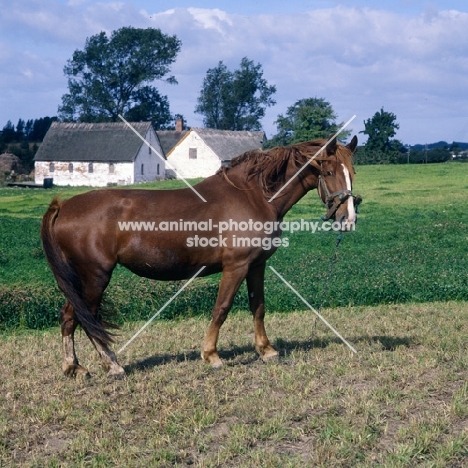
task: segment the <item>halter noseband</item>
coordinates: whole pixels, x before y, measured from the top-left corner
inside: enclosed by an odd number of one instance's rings
[[[331,219],[335,214],[339,207],[344,203],[351,197],[353,200],[354,206],[357,207],[362,201],[362,197],[359,195],[354,196],[350,190],[342,190],[330,193],[321,172],[318,178],[318,184],[317,189],[320,196],[322,199],[322,192],[326,198],[324,202],[327,207],[327,213],[321,218],[325,221]]]

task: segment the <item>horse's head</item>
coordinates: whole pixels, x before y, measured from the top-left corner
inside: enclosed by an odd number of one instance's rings
[[[353,154],[357,145],[357,138],[355,135],[348,146],[338,145],[335,139],[327,145],[326,152],[326,157],[321,158],[317,161],[319,170],[318,183],[317,188],[319,195],[327,208],[327,212],[323,219],[328,220],[332,219],[340,224],[340,230],[345,231],[353,230],[356,220],[356,211],[355,207],[360,203],[361,197],[352,195],[352,184],[354,176],[354,170],[351,163]]]

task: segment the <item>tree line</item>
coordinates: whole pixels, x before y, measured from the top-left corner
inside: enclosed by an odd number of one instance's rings
[[[58,120],[57,117],[43,117],[45,118],[31,119],[26,121],[20,118],[16,126],[14,126],[10,120],[6,124],[3,128],[0,134],[0,144],[5,145],[14,142],[20,142],[24,141],[33,142],[41,142],[53,122]]]
[[[0,133],[0,152],[8,148],[22,159],[26,167],[31,168],[35,150],[54,120],[74,122],[117,122],[121,116],[130,121],[151,121],[156,130],[174,128],[175,117],[185,118],[181,114],[171,115],[168,97],[161,94],[154,85],[158,80],[176,85],[178,80],[171,74],[171,68],[183,44],[177,37],[164,34],[159,29],[124,27],[108,34],[102,32],[86,39],[84,49],[75,51],[64,67],[64,73],[68,81],[68,93],[63,95],[57,116],[25,121],[20,119],[16,127],[9,121]],[[266,108],[275,105],[276,86],[270,85],[264,77],[261,64],[244,57],[241,61],[238,69],[230,70],[222,61],[206,72],[194,112],[202,115],[205,127],[226,130],[262,130],[261,121],[265,115]],[[308,97],[297,101],[276,119],[277,133],[267,140],[265,146],[287,145],[318,138],[328,138],[342,126],[331,104],[322,97]],[[404,163],[409,161],[406,147],[398,140],[394,138],[399,127],[395,114],[382,109],[364,122],[365,129],[361,132],[367,136],[367,142],[359,148],[356,157],[356,164]],[[450,151],[439,149],[437,155],[424,152],[424,160],[414,151],[411,155],[411,162],[429,162],[449,159]],[[339,134],[339,139],[346,140],[350,133],[349,129]]]
[[[0,154],[6,152],[12,153],[20,158],[22,165],[27,171],[31,171],[34,166],[33,159],[40,143],[49,129],[53,121],[59,120],[56,117],[43,117],[43,118],[24,120],[20,118],[15,126],[9,119],[0,132]]]

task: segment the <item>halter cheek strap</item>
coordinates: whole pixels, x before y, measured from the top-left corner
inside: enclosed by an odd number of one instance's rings
[[[348,200],[349,197],[352,197],[354,205],[357,207],[362,201],[362,197],[360,195],[354,196],[350,190],[342,190],[331,193],[329,191],[322,175],[320,174],[318,178],[318,185],[317,187],[319,195],[323,200],[322,193],[323,193],[325,200],[325,204],[327,207],[327,213],[321,218],[325,221],[331,219],[335,214],[339,207]]]

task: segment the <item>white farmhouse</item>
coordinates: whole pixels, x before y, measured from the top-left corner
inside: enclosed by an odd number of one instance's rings
[[[125,185],[166,178],[166,160],[157,135],[150,122],[130,124],[151,145],[152,149],[144,142],[125,123],[62,123],[54,122],[50,128],[35,156],[35,184],[43,184],[44,179],[53,179],[54,185],[87,186],[100,187],[114,185]]]
[[[193,128],[189,130],[183,130],[176,125],[176,131],[161,131],[157,132],[164,149],[168,164],[168,174],[172,173],[171,167],[175,168],[175,177],[192,178],[207,177],[214,174],[224,165],[228,165],[231,159],[247,151],[261,148],[266,137],[264,131],[231,131],[200,128]]]

